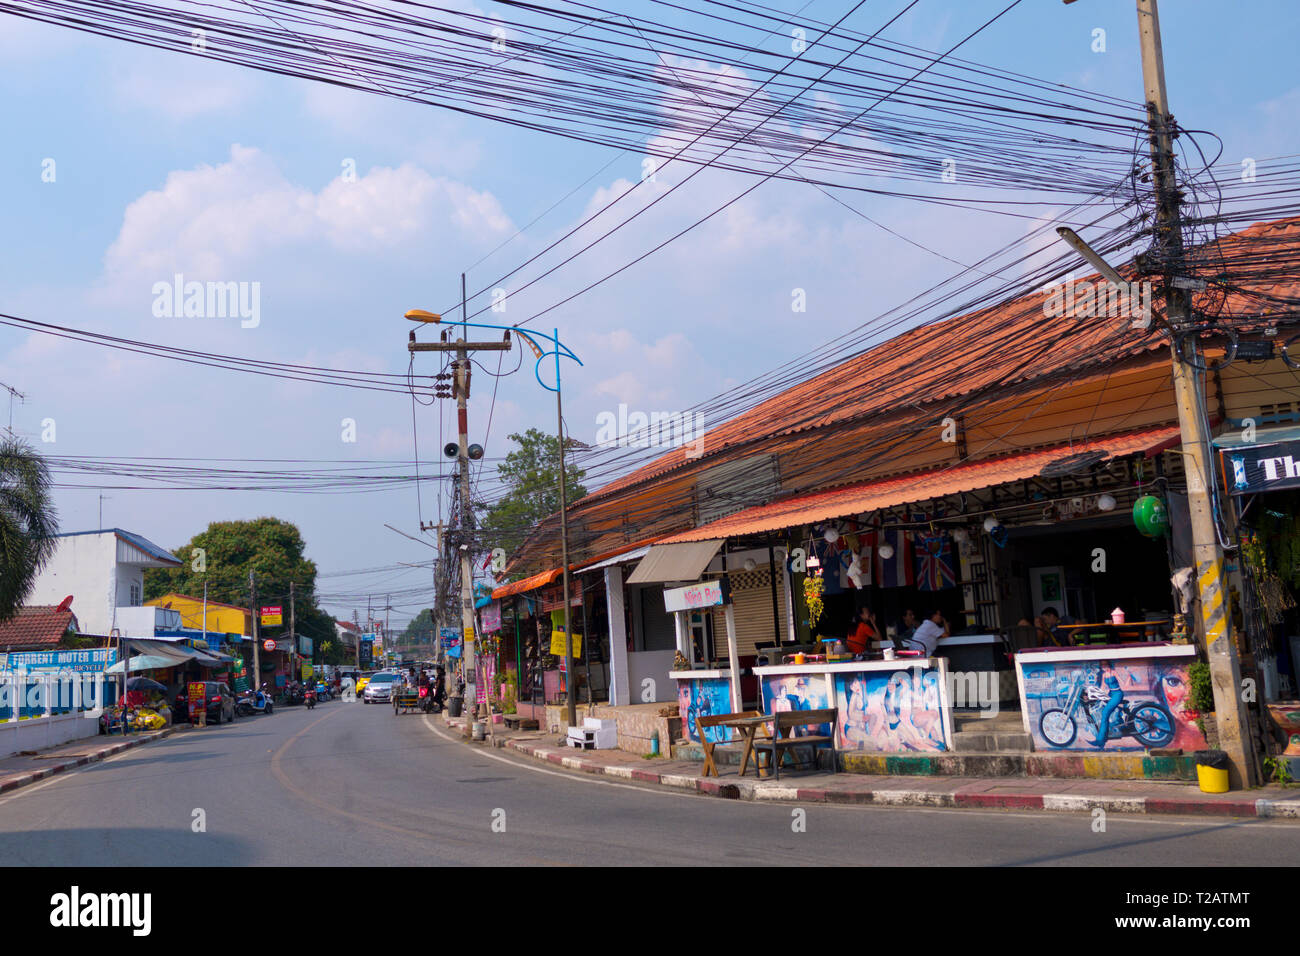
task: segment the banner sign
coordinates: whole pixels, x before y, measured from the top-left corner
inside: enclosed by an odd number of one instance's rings
[[[665,610],[671,612],[685,611],[725,605],[730,602],[730,588],[725,578],[717,581],[709,581],[674,589],[665,589],[664,594]]]
[[[459,635],[455,628],[449,628],[445,627],[439,629],[439,640],[442,648],[449,650],[458,645],[460,640]]]
[[[501,628],[501,605],[499,601],[494,601],[489,604],[484,606],[481,610],[482,629],[485,634],[490,634],[497,633]]]
[[[313,639],[306,637],[300,635],[298,638],[299,644],[299,653],[306,657],[312,656],[313,652]]]
[[[260,610],[261,615],[260,620],[262,626],[281,626],[283,623],[282,606],[263,606]]]
[[[1255,445],[1241,445],[1220,450],[1225,485],[1229,494],[1238,495],[1269,491],[1300,488],[1300,441]]]
[[[187,697],[191,723],[200,726],[206,726],[206,684],[202,682],[192,682],[188,684]]]
[[[550,653],[564,659],[567,653],[567,643],[562,625],[561,627],[552,629],[551,638]],[[576,660],[581,658],[581,645],[582,635],[574,632],[573,639],[573,655]]]
[[[19,668],[29,672],[40,671],[68,671],[80,673],[94,673],[101,672],[117,661],[117,649],[100,649],[68,650],[41,652],[12,652],[0,658],[0,672],[11,672]]]

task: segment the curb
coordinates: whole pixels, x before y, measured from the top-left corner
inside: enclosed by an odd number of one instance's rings
[[[1219,818],[1267,818],[1300,820],[1300,796],[1284,799],[1260,799],[1244,794],[1221,800],[1133,796],[1037,793],[1032,791],[990,793],[979,790],[932,791],[889,788],[870,790],[839,790],[703,778],[634,767],[609,765],[531,741],[506,740],[503,747],[540,761],[587,773],[693,791],[717,797],[761,801],[794,801],[831,804],[962,809],[1037,810],[1047,812],[1145,814],[1205,816]]]
[[[170,736],[179,729],[174,726],[151,732],[149,736],[120,742],[103,748],[94,753],[73,758],[0,781],[0,794],[7,793],[63,772],[69,769],[87,765],[150,742]]]

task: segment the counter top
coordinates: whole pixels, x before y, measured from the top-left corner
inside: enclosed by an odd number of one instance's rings
[[[687,679],[699,679],[728,678],[732,675],[730,669],[703,669],[699,670],[670,671],[668,675],[670,678],[678,680]]]
[[[930,668],[936,666],[936,658],[916,657],[918,658],[901,658],[891,661],[876,661],[821,663],[807,663],[800,665],[779,665],[757,666],[752,669],[755,675],[765,675],[820,674],[844,672],[905,670],[917,667]]]
[[[1027,663],[1072,661],[1196,657],[1198,648],[1193,644],[1180,645],[1160,642],[1132,644],[1052,648],[1035,648],[1015,653],[1016,663]]]

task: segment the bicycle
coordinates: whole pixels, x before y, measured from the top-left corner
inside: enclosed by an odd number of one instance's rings
[[[1083,673],[1076,676],[1063,707],[1045,710],[1039,718],[1039,732],[1051,747],[1062,749],[1074,742],[1079,728],[1074,714],[1082,704],[1085,718],[1097,738],[1103,738],[1098,721],[1111,695],[1098,678],[1097,682],[1085,682]],[[1122,695],[1119,704],[1111,714],[1102,744],[1110,740],[1131,736],[1147,748],[1159,748],[1171,743],[1175,735],[1174,721],[1169,709],[1154,701],[1145,701],[1133,707]]]

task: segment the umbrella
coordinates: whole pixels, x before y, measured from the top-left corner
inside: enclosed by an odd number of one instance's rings
[[[144,692],[151,691],[167,692],[166,686],[158,682],[148,678],[142,677],[134,677],[127,680],[126,689],[129,691],[140,691]]]

